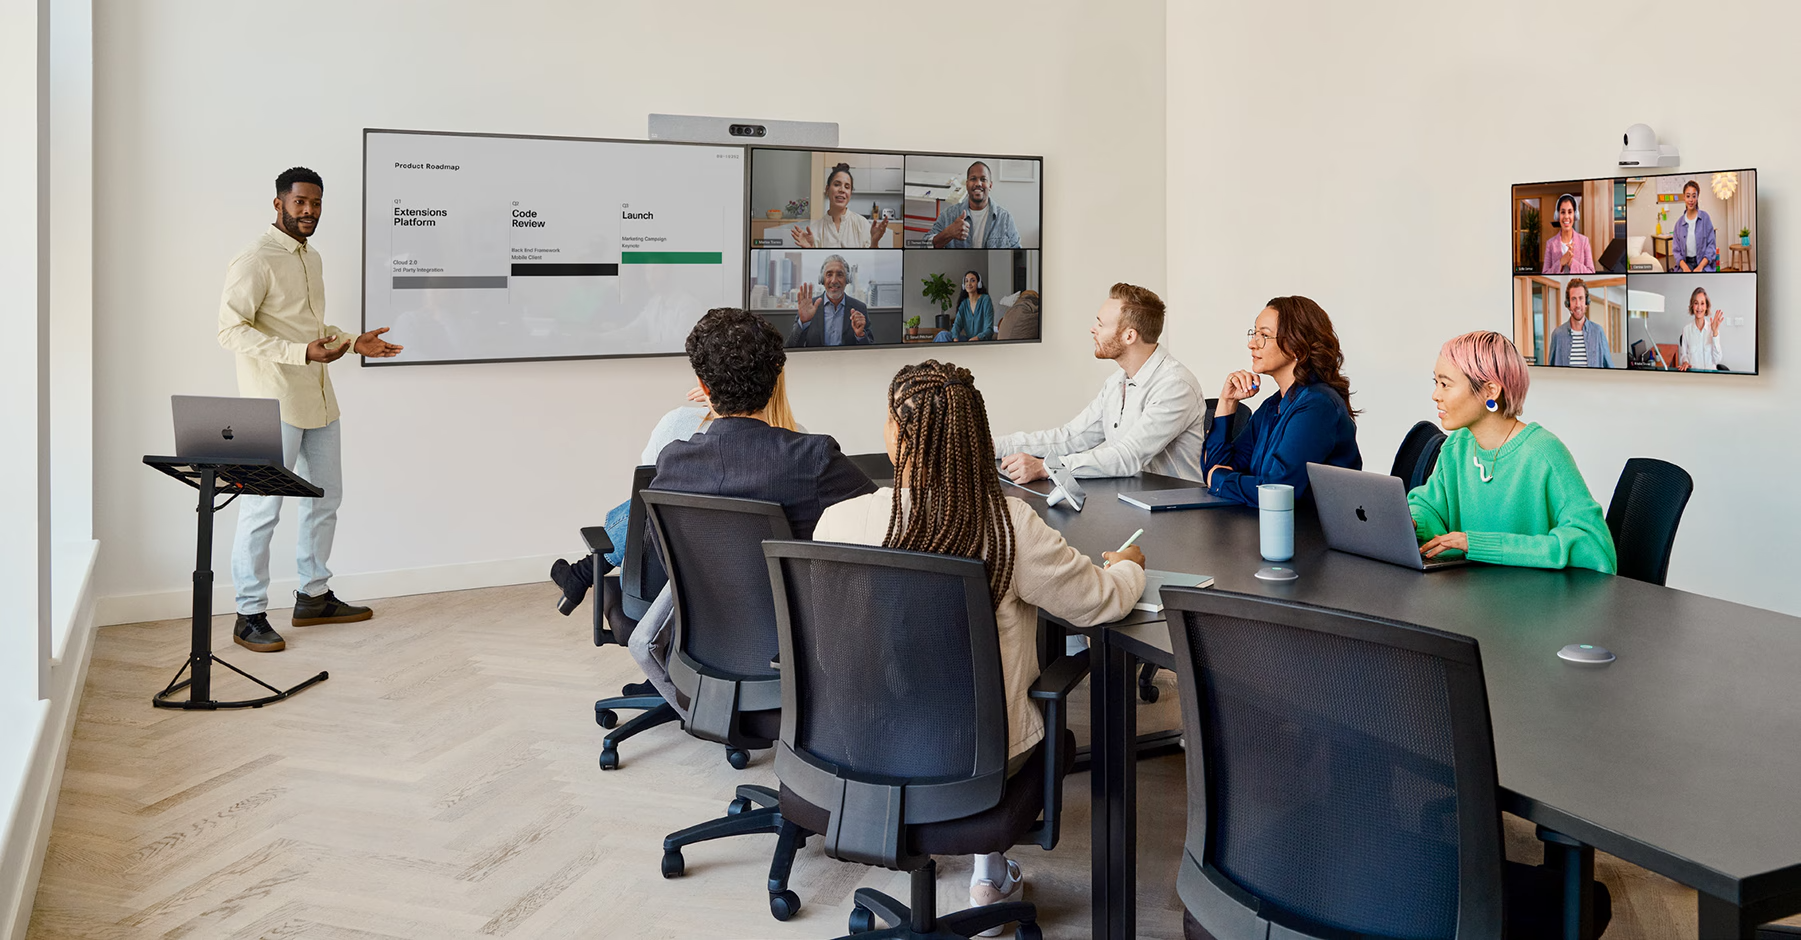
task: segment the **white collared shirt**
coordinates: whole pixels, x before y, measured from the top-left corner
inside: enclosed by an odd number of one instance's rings
[[[1078,478],[1131,476],[1146,471],[1199,482],[1206,478],[1202,464],[1206,430],[1206,400],[1194,375],[1159,346],[1133,376],[1128,378],[1122,368],[1107,379],[1098,395],[1080,414],[1061,428],[1003,435],[995,440],[996,457],[1022,452],[1045,458],[1056,458]]]
[[[810,226],[815,248],[867,248],[876,247],[871,244],[871,222],[857,213],[847,208],[840,222],[834,223],[829,215],[813,220]]]

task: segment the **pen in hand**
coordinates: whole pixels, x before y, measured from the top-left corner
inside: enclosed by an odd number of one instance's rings
[[[1139,528],[1119,547],[1114,554],[1123,552],[1134,544],[1137,538],[1143,534],[1144,528]],[[1110,560],[1104,563],[1103,568],[1111,565],[1112,561]]]

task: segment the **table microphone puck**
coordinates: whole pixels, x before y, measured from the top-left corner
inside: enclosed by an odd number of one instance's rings
[[[1611,662],[1616,658],[1614,654],[1605,648],[1589,644],[1568,644],[1558,651],[1558,656],[1566,660],[1580,663],[1597,664]]]
[[[1294,569],[1281,566],[1263,566],[1254,573],[1256,578],[1268,581],[1292,581],[1298,579],[1298,574]]]

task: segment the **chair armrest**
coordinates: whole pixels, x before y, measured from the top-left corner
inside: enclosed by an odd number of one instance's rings
[[[606,554],[612,552],[615,547],[610,540],[603,526],[586,526],[579,530],[591,554]]]
[[[1064,700],[1090,672],[1090,650],[1076,654],[1063,656],[1044,669],[1029,691],[1030,698],[1036,700]]]

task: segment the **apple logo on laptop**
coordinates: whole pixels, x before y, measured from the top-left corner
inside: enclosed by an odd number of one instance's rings
[[[226,426],[221,432],[223,440],[232,440],[234,436],[234,432],[230,426]]]
[[[1355,514],[1359,521],[1367,522],[1367,515],[1363,507],[1359,506],[1356,510]]]

